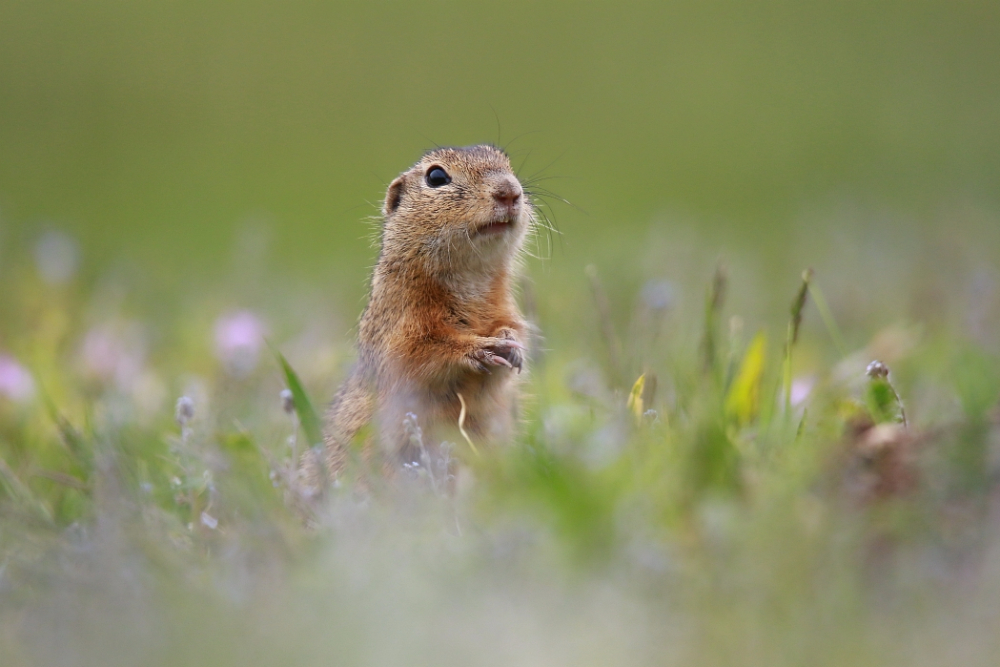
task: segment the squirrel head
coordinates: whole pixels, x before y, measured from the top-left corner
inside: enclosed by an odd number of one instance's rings
[[[533,219],[532,205],[511,168],[509,157],[500,149],[491,145],[478,145],[461,148],[441,148],[428,152],[411,168],[395,179],[388,188],[383,208],[383,253],[398,253],[434,263],[436,269],[447,273],[501,268],[518,254]]]

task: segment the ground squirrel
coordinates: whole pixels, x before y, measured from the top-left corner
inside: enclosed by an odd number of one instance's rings
[[[358,430],[371,422],[377,434],[370,447],[389,470],[420,459],[403,420],[414,414],[430,448],[449,430],[457,427],[463,400],[467,409],[463,427],[475,443],[501,442],[512,434],[518,378],[525,362],[527,328],[511,292],[518,256],[533,220],[533,207],[511,168],[507,154],[490,144],[459,148],[440,148],[429,152],[389,185],[384,202],[380,255],[372,276],[369,302],[359,325],[357,365],[337,394],[326,415],[325,456],[327,472],[335,478],[348,458],[350,442]]]

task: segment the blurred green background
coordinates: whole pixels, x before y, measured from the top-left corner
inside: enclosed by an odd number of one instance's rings
[[[113,264],[137,267],[138,280],[168,292],[231,272],[231,258],[246,230],[266,248],[253,256],[262,269],[325,289],[336,311],[358,312],[368,268],[374,259],[369,222],[388,182],[433,144],[504,143],[525,176],[552,177],[541,184],[573,205],[549,198],[561,234],[536,268],[543,312],[557,284],[587,295],[582,266],[594,261],[607,276],[618,276],[633,290],[640,274],[696,272],[671,279],[706,281],[717,255],[744,262],[781,287],[775,304],[750,303],[766,316],[783,311],[800,269],[811,264],[859,282],[879,283],[863,264],[891,256],[934,258],[936,243],[961,238],[990,264],[997,258],[997,184],[1000,180],[1000,5],[994,2],[786,2],[506,3],[126,2],[7,2],[0,10],[0,248],[28,247],[43,229],[70,231],[81,244],[84,274],[94,276]],[[694,247],[705,250],[689,267],[676,264]],[[919,232],[920,244],[898,238]]]
[[[947,1],[470,3],[0,1],[0,654],[3,665],[220,664],[411,664],[639,664],[996,665],[1000,438],[1000,2]],[[431,146],[485,141],[506,145],[523,176],[542,178],[540,203],[562,233],[533,241],[520,303],[544,335],[533,343],[522,436],[444,498],[372,494],[350,479],[318,514],[319,528],[302,531],[294,469],[303,437],[278,396],[286,384],[263,338],[285,354],[320,409],[352,363],[351,337],[375,254],[373,221],[386,184]],[[866,365],[875,358],[889,365],[896,402],[868,424]],[[815,268],[798,343],[790,342],[789,308],[805,267]],[[706,315],[706,293],[719,261],[727,266],[728,292]],[[596,308],[586,266],[609,302],[607,317]],[[194,420],[173,410],[182,395],[194,406]]]

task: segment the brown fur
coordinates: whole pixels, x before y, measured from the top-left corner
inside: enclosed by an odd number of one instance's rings
[[[439,443],[441,435],[458,424],[461,394],[468,408],[464,428],[477,444],[501,443],[510,437],[514,419],[517,377],[521,369],[527,329],[512,294],[512,281],[519,252],[532,221],[532,208],[502,151],[489,145],[462,148],[444,148],[428,152],[419,162],[389,185],[384,206],[381,251],[372,279],[369,302],[360,322],[358,341],[359,359],[354,371],[337,394],[326,415],[325,456],[327,472],[335,478],[347,462],[351,440],[362,426],[372,423],[378,433],[376,455],[389,470],[418,458],[402,424],[408,412],[416,415],[428,447]],[[426,175],[435,167],[444,168],[452,182],[439,187],[430,187]],[[486,227],[492,223],[504,223],[508,226]]]

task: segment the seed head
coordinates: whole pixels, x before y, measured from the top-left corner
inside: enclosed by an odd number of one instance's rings
[[[802,320],[802,315],[806,302],[807,296],[809,292],[809,285],[813,275],[812,269],[806,269],[802,275],[802,282],[800,288],[792,302],[790,313],[791,314],[789,344],[794,345],[797,341]]]
[[[194,413],[194,402],[189,396],[182,396],[177,400],[175,412],[175,419],[180,426],[184,427],[193,419]]]
[[[866,375],[871,379],[886,378],[889,374],[889,369],[885,364],[878,360],[874,360],[866,367]]]
[[[292,390],[285,388],[280,393],[280,397],[282,408],[286,413],[290,415],[294,414],[295,409]]]

